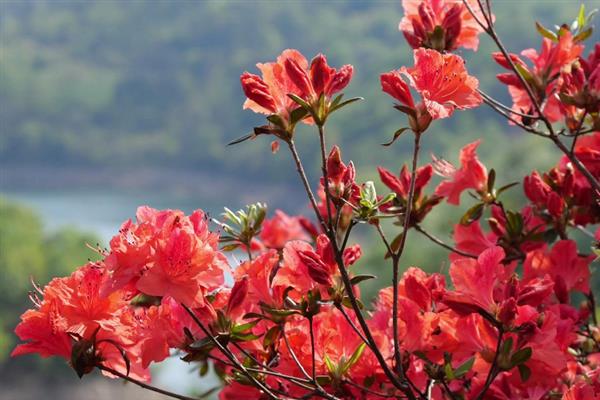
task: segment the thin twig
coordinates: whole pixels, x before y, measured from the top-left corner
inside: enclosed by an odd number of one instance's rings
[[[426,231],[419,225],[415,225],[414,228],[419,232],[428,238],[433,242],[446,249],[457,254],[470,258],[478,259],[478,255],[471,254],[460,250],[447,244],[440,239]]]
[[[233,353],[232,353],[215,338],[208,330],[200,320],[195,314],[189,307],[182,303],[181,304],[186,311],[192,318],[195,323],[199,326],[204,333],[213,343],[221,352],[224,355],[247,377],[249,378],[252,383],[270,397],[274,399],[279,399],[266,385],[256,379],[237,359]]]
[[[181,400],[199,400],[199,398],[187,396],[170,392],[166,390],[158,388],[140,381],[118,371],[104,365],[100,364],[96,365],[96,367],[101,370],[105,371],[111,374],[119,377],[125,380],[143,388],[173,398]]]
[[[394,357],[396,362],[396,367],[399,372],[401,377],[405,377],[403,369],[399,341],[398,312],[398,294],[399,272],[399,262],[404,250],[409,229],[416,182],[416,176],[421,135],[415,132],[412,161],[410,186],[405,211],[403,229],[400,239],[397,252],[391,252],[393,263],[393,308],[392,312],[393,324]]]
[[[496,348],[496,352],[488,373],[485,384],[482,390],[476,398],[476,400],[480,400],[483,399],[485,394],[491,385],[498,374],[497,365],[499,355],[501,348],[503,336],[504,332],[502,326],[497,326],[498,332],[498,339]]]

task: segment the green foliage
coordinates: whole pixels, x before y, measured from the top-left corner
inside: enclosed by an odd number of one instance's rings
[[[27,208],[0,197],[0,267],[2,271],[2,279],[0,279],[0,365],[15,345],[13,330],[18,321],[19,313],[30,307],[27,294],[32,288],[30,278],[43,286],[54,277],[68,274],[78,266],[84,264],[90,258],[95,259],[99,256],[86,247],[86,243],[95,244],[98,240],[94,235],[82,233],[71,228],[66,228],[50,233],[45,233],[39,216]]]

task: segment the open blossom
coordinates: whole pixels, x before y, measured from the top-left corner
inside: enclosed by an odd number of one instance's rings
[[[300,90],[286,71],[285,64],[290,60],[294,60],[297,64],[306,66],[307,62],[305,58],[299,51],[292,49],[287,49],[282,52],[275,62],[263,63],[257,64],[257,68],[261,71],[262,77],[246,72],[243,73],[240,78],[242,88],[247,98],[243,106],[244,109],[250,109],[255,112],[268,115],[273,114],[277,114],[283,119],[289,121],[291,111],[299,107],[293,100],[288,97],[288,94],[301,94]]]
[[[328,287],[332,285],[339,274],[338,266],[333,253],[333,249],[329,240],[323,233],[317,237],[316,244],[316,249],[306,242],[294,241],[287,243],[283,251],[283,261],[279,270],[272,283],[273,287],[281,287],[286,288],[290,285],[297,293],[304,293],[316,287]],[[361,257],[362,253],[359,244],[346,248],[343,254],[344,265],[348,267],[353,264]]]
[[[260,234],[260,238],[262,242],[266,247],[274,249],[282,249],[288,241],[299,240],[307,241],[311,239],[304,227],[299,217],[290,216],[280,210],[276,210],[273,217],[264,221],[262,225],[262,229]]]
[[[137,224],[126,222],[117,236],[111,240],[111,250],[107,258],[107,268],[110,272],[105,283],[105,291],[115,290],[128,285],[132,290],[153,296],[169,296],[189,306],[200,306],[204,304],[204,296],[224,283],[224,273],[228,268],[227,261],[224,255],[218,251],[218,235],[209,231],[203,211],[198,210],[187,217],[182,211],[174,210],[159,211],[148,207],[139,207],[137,214]]]
[[[413,48],[424,47],[433,48],[440,51],[451,51],[461,47],[477,50],[479,42],[478,35],[484,31],[461,0],[403,0],[404,16],[398,27],[403,33],[408,42]],[[484,19],[476,0],[469,0],[470,7],[478,16],[482,20]],[[436,34],[436,27],[441,28],[441,32]]]
[[[570,68],[571,64],[577,60],[583,50],[583,45],[576,43],[571,32],[566,31],[559,38],[557,43],[547,38],[543,39],[541,52],[538,53],[535,49],[527,49],[521,52],[523,56],[529,59],[533,65],[529,66],[519,57],[514,54],[510,54],[511,61],[527,73],[526,80],[533,90],[539,104],[543,105],[543,113],[552,122],[560,120],[562,116],[559,106],[558,96],[553,95],[557,89],[557,80],[561,71]],[[513,100],[513,110],[534,115],[533,104],[525,88],[518,77],[512,72],[497,74],[498,80],[508,86],[509,92]],[[493,53],[494,60],[505,69],[511,70],[510,64],[502,53]]]
[[[344,89],[349,83],[353,74],[353,67],[350,65],[344,65],[338,70],[328,65],[326,57],[322,54],[318,54],[311,62],[309,67],[307,60],[299,57],[285,59],[284,65],[287,73],[299,90],[299,96],[311,104],[322,95],[328,98]]]
[[[481,142],[478,140],[467,145],[461,149],[459,157],[460,164],[460,168],[456,169],[453,165],[444,160],[438,159],[434,159],[434,171],[446,179],[438,185],[435,191],[435,195],[446,197],[449,204],[458,205],[460,202],[460,196],[463,191],[469,189],[473,189],[478,192],[484,191],[486,187],[488,178],[486,167],[480,162],[475,151]]]
[[[128,372],[123,354],[130,362],[130,376],[144,380],[149,380],[149,371],[142,366],[139,349],[136,345],[135,335],[136,323],[131,310],[127,306],[127,294],[123,291],[117,291],[106,297],[100,296],[100,289],[105,273],[104,266],[90,263],[77,270],[68,277],[54,279],[44,288],[43,295],[34,309],[30,309],[23,314],[15,332],[20,339],[27,342],[16,346],[11,355],[16,356],[31,353],[37,353],[44,357],[59,356],[75,362],[85,362],[71,357],[73,346],[83,346],[88,340],[97,347],[96,361],[123,373]],[[88,373],[95,365],[80,365],[79,374]]]
[[[524,279],[528,280],[547,274],[555,281],[554,290],[557,297],[561,302],[566,303],[569,299],[569,293],[574,290],[585,293],[589,293],[589,288],[590,272],[589,265],[593,260],[594,256],[582,257],[578,255],[577,247],[575,242],[571,240],[562,240],[555,243],[550,252],[545,248],[528,253],[527,257],[524,263]]]
[[[429,164],[417,169],[416,174],[413,201],[410,218],[412,222],[416,223],[421,222],[430,211],[438,204],[442,201],[441,197],[435,195],[429,196],[424,194],[423,190],[430,180],[433,173],[433,167]],[[406,165],[403,166],[398,177],[383,167],[377,167],[382,183],[395,193],[396,197],[391,204],[382,206],[383,210],[390,207],[405,207],[407,203],[411,179],[411,175]]]
[[[240,76],[242,88],[247,98],[242,108],[266,115],[276,114],[285,125],[279,128],[287,129],[288,125],[298,121],[291,121],[291,112],[300,106],[289,97],[290,93],[297,96],[312,104],[322,95],[329,99],[332,95],[341,91],[347,86],[353,76],[353,67],[349,65],[342,66],[339,70],[329,66],[326,57],[320,53],[309,64],[307,60],[297,49],[287,49],[282,52],[275,62],[256,64],[262,73],[262,77],[246,72]],[[312,123],[311,117],[301,119],[307,123]]]
[[[451,116],[455,109],[467,109],[479,106],[482,102],[481,96],[477,91],[479,83],[475,77],[468,75],[463,59],[459,55],[449,54],[442,54],[434,50],[419,48],[414,51],[415,66],[411,68],[403,67],[397,71],[393,71],[380,75],[382,90],[400,102],[401,105],[411,110],[417,120],[414,125],[421,127],[421,131],[427,128],[429,121]],[[416,105],[404,78],[406,78],[412,87],[418,92],[422,99],[422,103]]]

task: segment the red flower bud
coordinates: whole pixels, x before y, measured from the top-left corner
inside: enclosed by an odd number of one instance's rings
[[[325,87],[326,94],[331,95],[338,92],[342,90],[347,86],[351,79],[353,75],[353,65],[343,65],[334,75],[330,82],[329,87]]]
[[[291,80],[294,84],[301,92],[300,97],[306,98],[311,97],[314,93],[312,89],[312,86],[306,71],[298,64],[296,60],[289,58],[286,59],[284,64],[285,70]]]
[[[247,98],[253,101],[262,107],[273,113],[277,111],[275,102],[270,93],[268,86],[259,76],[246,72],[241,75],[240,79],[243,91]]]
[[[501,304],[497,316],[498,320],[506,326],[510,326],[513,322],[517,312],[517,306],[516,302],[514,298],[509,298]]]
[[[347,267],[354,264],[362,255],[362,251],[360,245],[356,244],[345,249],[343,254],[343,258],[344,264]]]
[[[313,88],[317,96],[323,93],[329,85],[334,75],[334,69],[328,66],[326,58],[323,54],[319,54],[312,60],[310,68],[310,74]]]
[[[408,85],[402,78],[399,71],[392,71],[380,75],[380,79],[382,90],[397,100],[402,104],[414,109],[415,107],[413,99]]]
[[[317,283],[324,285],[330,286],[332,282],[329,269],[316,253],[312,251],[299,251],[298,255],[307,268],[309,276]]]
[[[244,275],[240,280],[236,281],[231,291],[228,302],[227,307],[229,314],[242,305],[247,295],[248,291],[248,277]]]
[[[513,70],[503,53],[499,52],[493,52],[492,55],[494,61],[504,68],[506,69]],[[520,65],[525,66],[524,62],[520,59],[518,55],[511,53],[509,55],[511,60],[512,60],[515,65],[519,64]]]
[[[557,218],[561,218],[564,208],[564,203],[561,197],[555,192],[551,192],[548,197],[547,202],[547,208],[549,212],[553,217]]]

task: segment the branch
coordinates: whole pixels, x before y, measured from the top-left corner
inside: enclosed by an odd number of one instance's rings
[[[484,387],[475,400],[480,400],[484,399],[484,396],[498,374],[497,368],[497,364],[503,337],[504,332],[502,326],[497,326],[498,332],[499,334],[496,348],[496,352],[492,363],[489,370]]]
[[[478,255],[471,254],[460,250],[445,243],[440,239],[431,234],[426,231],[421,227],[418,224],[413,227],[419,232],[428,238],[433,242],[446,249],[457,254],[470,258],[478,259]]]
[[[399,342],[398,313],[398,292],[399,270],[399,262],[404,250],[409,229],[416,182],[416,174],[421,135],[415,133],[411,173],[411,178],[404,218],[403,230],[401,236],[397,252],[392,252],[393,266],[393,312],[393,326],[394,358],[401,377],[405,377],[402,364]]]
[[[101,370],[107,372],[111,374],[119,377],[125,380],[143,388],[173,398],[181,400],[198,400],[207,396],[215,390],[213,388],[207,392],[199,397],[190,397],[170,392],[166,390],[158,388],[135,379],[129,376],[111,368],[101,364],[97,364],[96,367]]]
[[[204,333],[213,343],[221,352],[224,355],[255,385],[272,399],[281,399],[273,393],[266,385],[256,379],[237,359],[234,355],[214,337],[208,330],[195,314],[189,307],[182,303],[181,304],[182,306]]]

